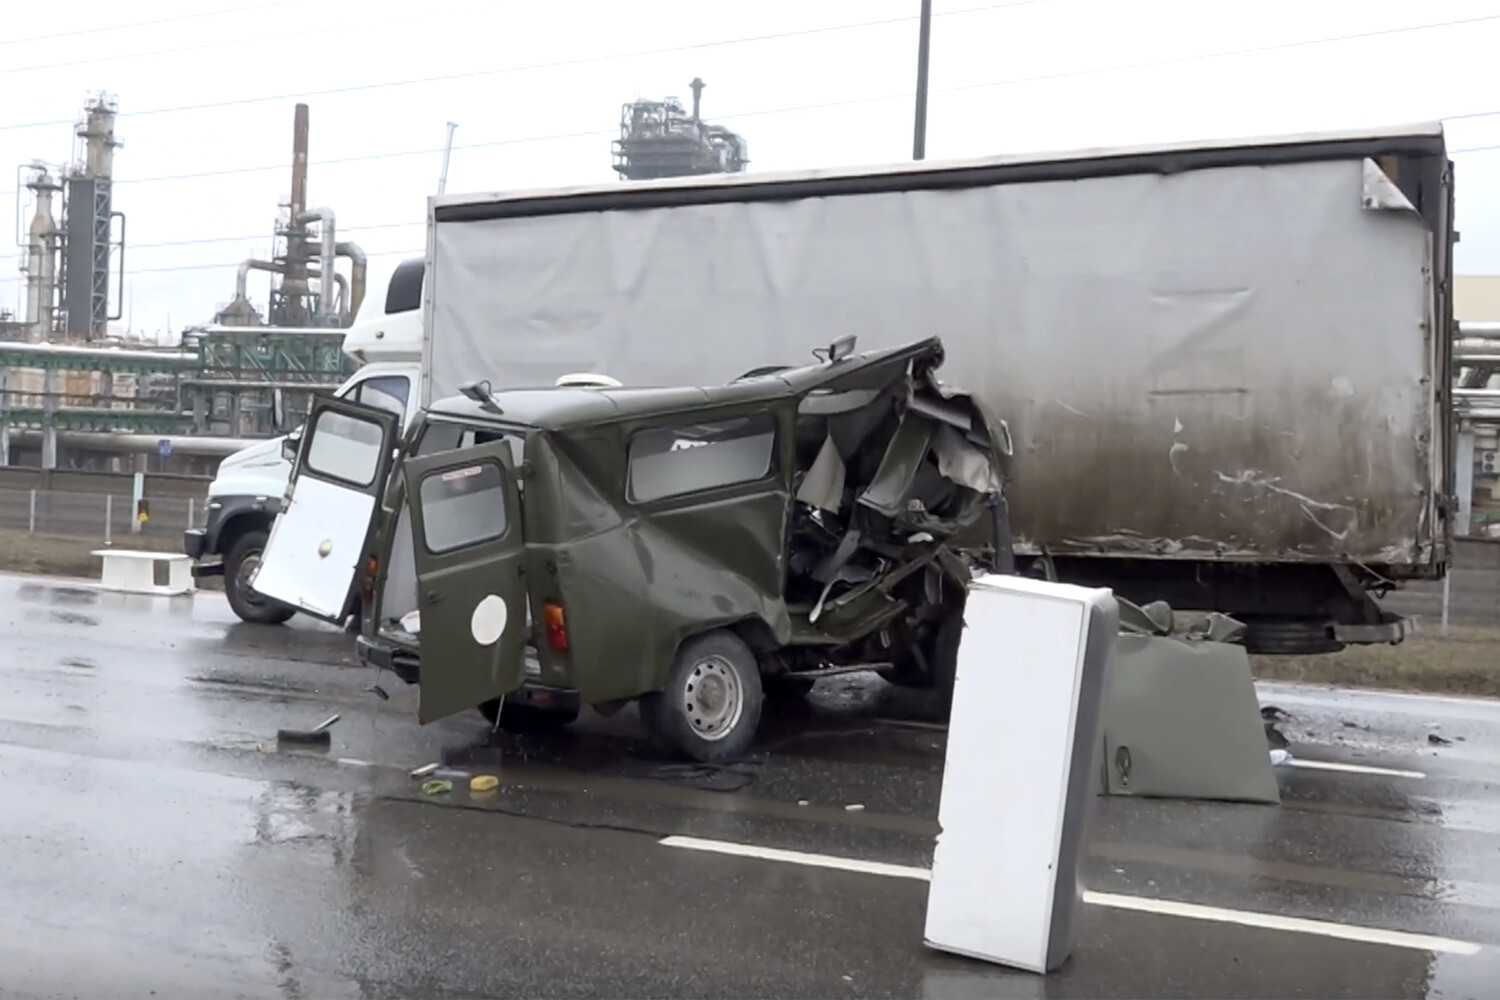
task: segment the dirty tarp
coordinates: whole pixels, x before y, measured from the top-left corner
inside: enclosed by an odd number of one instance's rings
[[[1217,800],[1279,804],[1280,798],[1246,650],[1235,641],[1244,631],[1244,625],[1224,615],[1178,616],[1162,601],[1140,607],[1118,597],[1121,627],[1108,675],[1101,719],[1103,792],[1110,795]]]

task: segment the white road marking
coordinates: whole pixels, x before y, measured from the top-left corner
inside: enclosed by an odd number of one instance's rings
[[[1283,766],[1297,767],[1305,769],[1417,779],[1427,778],[1425,772],[1410,770],[1387,768],[1377,766],[1325,761],[1319,761],[1293,757],[1284,761]]]
[[[694,850],[863,873],[925,881],[930,881],[930,871],[925,868],[847,858],[685,836],[669,836],[659,841],[662,846],[684,848]]]
[[[1472,956],[1483,950],[1479,944],[1447,938],[1393,930],[1210,906],[1167,900],[1085,891],[1083,897],[1086,903],[1139,912],[1234,924],[1249,927],[1309,934],[1351,941],[1426,951]]]
[[[1216,907],[1198,904],[1085,890],[1082,894],[1084,903],[1117,909],[1328,937],[1356,942],[1468,956],[1479,954],[1483,948],[1478,944],[1449,938],[1364,926]],[[662,846],[860,873],[930,882],[931,872],[925,868],[685,836],[668,836],[658,841]]]

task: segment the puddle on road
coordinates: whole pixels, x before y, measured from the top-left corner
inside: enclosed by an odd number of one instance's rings
[[[18,600],[39,603],[46,603],[77,606],[98,604],[102,595],[97,589],[32,582],[23,582],[17,586],[15,595]]]

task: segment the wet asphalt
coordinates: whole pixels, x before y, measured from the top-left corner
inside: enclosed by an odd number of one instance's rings
[[[218,594],[173,599],[101,594],[84,584],[0,575],[0,607],[10,639],[0,650],[0,997],[512,997],[1492,997],[1500,987],[1500,703],[1265,686],[1261,699],[1290,715],[1281,725],[1297,759],[1402,772],[1279,768],[1282,807],[1103,799],[1084,874],[1091,891],[1450,938],[1474,955],[1301,932],[1092,905],[1082,908],[1073,960],[1046,979],[931,951],[923,947],[924,881],[687,850],[660,842],[677,835],[925,868],[930,863],[945,737],[920,701],[863,676],[826,680],[812,698],[771,718],[751,760],[724,768],[686,766],[659,759],[643,745],[632,710],[549,737],[494,736],[477,712],[418,727],[414,692],[386,674],[387,701],[366,690],[377,678],[354,662],[349,637],[317,623],[265,628],[238,623]],[[425,796],[407,772],[429,761],[500,777],[498,791]],[[278,727],[309,728],[337,711],[329,748],[276,744]]]

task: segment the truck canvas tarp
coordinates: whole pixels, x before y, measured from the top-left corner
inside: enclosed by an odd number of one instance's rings
[[[1405,627],[1369,597],[1393,580],[1439,577],[1446,567],[1446,501],[1453,475],[1447,440],[1452,174],[1439,124],[1387,130],[790,174],[714,176],[577,189],[430,198],[423,400],[447,395],[478,372],[498,386],[545,385],[566,372],[601,371],[630,385],[720,383],[768,361],[795,366],[834,336],[857,333],[862,350],[898,345],[918,332],[942,336],[953,376],[1009,422],[1015,439],[1012,521],[1018,556],[1045,558],[1066,580],[1111,585],[1132,600],[1232,612],[1248,624],[1251,647],[1297,653],[1339,648],[1341,642],[1399,640]]]

